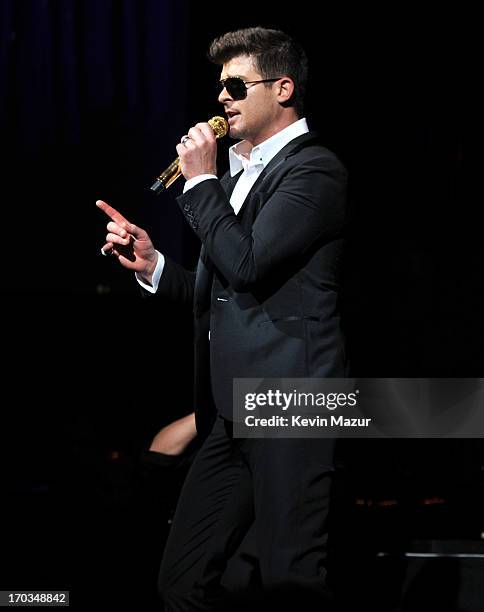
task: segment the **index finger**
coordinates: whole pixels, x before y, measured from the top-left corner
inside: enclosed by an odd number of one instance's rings
[[[130,225],[130,224],[124,216],[111,206],[105,202],[101,200],[97,200],[96,205],[102,210],[116,223],[120,226],[125,228]]]
[[[203,123],[197,123],[195,127],[199,129],[207,138],[211,140],[215,139],[215,133],[213,129],[210,125],[209,123],[205,122]]]

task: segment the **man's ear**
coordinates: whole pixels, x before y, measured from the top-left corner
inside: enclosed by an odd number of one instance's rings
[[[293,80],[289,77],[284,77],[275,83],[278,102],[284,106],[290,101],[294,93],[294,84]]]

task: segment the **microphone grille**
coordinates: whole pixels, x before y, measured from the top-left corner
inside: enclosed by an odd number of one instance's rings
[[[213,116],[208,122],[212,128],[217,138],[223,137],[227,134],[228,130],[228,123],[224,117],[218,116]]]

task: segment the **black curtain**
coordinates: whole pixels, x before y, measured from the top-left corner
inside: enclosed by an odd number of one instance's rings
[[[133,276],[99,254],[107,221],[95,205],[96,198],[106,199],[138,225],[149,228],[154,239],[170,255],[183,262],[186,242],[192,240],[174,201],[174,192],[157,199],[148,189],[156,175],[176,156],[175,145],[186,128],[186,51],[190,10],[188,4],[156,0],[0,0],[0,116],[2,220],[2,350],[5,366],[2,372],[2,429],[5,441],[0,450],[2,490],[6,493],[3,508],[12,530],[4,542],[3,588],[72,588],[76,602],[86,596],[81,608],[88,610],[92,593],[113,594],[118,604],[133,595],[142,581],[141,609],[156,596],[155,575],[162,544],[153,545],[154,560],[147,565],[146,539],[157,534],[135,532],[142,519],[129,503],[138,453],[164,423],[192,410],[190,312],[140,299]]]
[[[163,239],[164,248],[175,256],[182,257],[183,229],[181,219],[167,201],[157,201],[148,190],[152,180],[173,157],[175,144],[186,127],[185,110],[187,4],[156,0],[92,0],[33,0],[26,2],[2,0],[0,7],[0,125],[4,161],[3,170],[4,221],[9,227],[6,238],[10,254],[15,257],[15,270],[1,286],[5,292],[94,292],[101,285],[116,285],[118,275],[99,261],[98,254],[105,223],[94,204],[97,198],[107,199],[140,225],[149,224],[156,239]],[[123,275],[119,275],[119,283],[123,286]]]

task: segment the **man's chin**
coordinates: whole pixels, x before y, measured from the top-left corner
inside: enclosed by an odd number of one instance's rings
[[[229,130],[229,136],[231,139],[240,140],[241,138],[240,133],[238,129],[234,127],[230,127]]]

